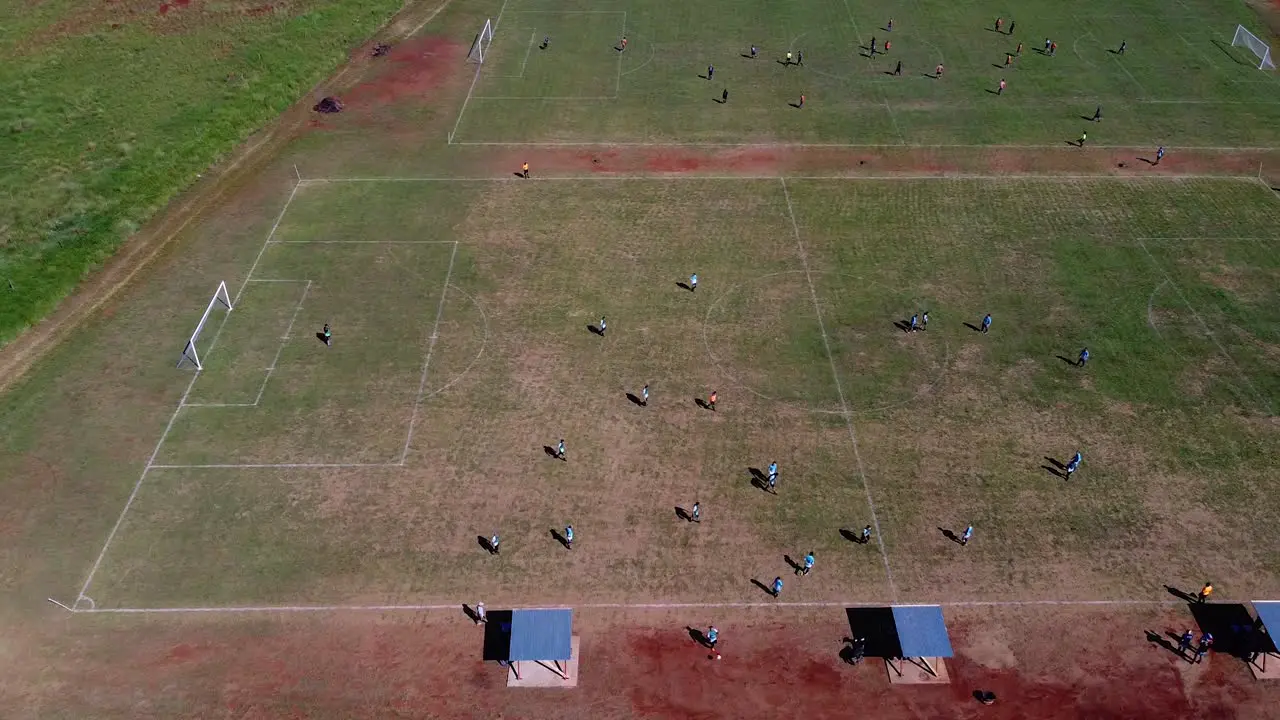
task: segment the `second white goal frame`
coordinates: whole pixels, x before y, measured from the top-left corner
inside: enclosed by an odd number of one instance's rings
[[[176,367],[181,368],[184,362],[190,361],[199,370],[203,369],[202,363],[199,356],[197,344],[199,337],[215,307],[221,302],[229,313],[233,308],[232,303],[227,290],[225,281],[221,281],[196,327],[188,339]]]
[[[1258,69],[1275,68],[1270,46],[1242,26],[1238,24],[1231,43],[1231,47],[1242,46],[1251,51],[1259,60]]]
[[[468,61],[475,62],[482,65],[487,56],[488,52],[493,40],[493,24],[491,19],[486,19],[484,25],[478,34],[468,54]]]

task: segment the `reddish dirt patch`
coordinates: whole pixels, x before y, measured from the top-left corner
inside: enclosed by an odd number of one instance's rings
[[[268,4],[251,8],[245,10],[244,14],[251,17],[257,17],[273,13],[275,9],[273,5]]]
[[[504,175],[528,161],[534,176],[597,173],[633,175],[701,174],[705,175],[766,176],[842,175],[863,177],[917,175],[1071,175],[1096,176],[1209,175],[1245,177],[1257,176],[1259,163],[1280,167],[1280,153],[1261,151],[1181,151],[1168,155],[1158,167],[1142,160],[1152,148],[1118,149],[1031,148],[1013,149],[921,147],[895,148],[823,148],[780,145],[709,148],[664,146],[644,147],[603,145],[596,148],[574,149],[534,147],[492,153],[483,165],[494,174]]]
[[[465,48],[452,39],[440,36],[423,36],[409,39],[393,46],[385,56],[377,58],[369,57],[373,46],[362,48],[358,52],[366,59],[359,61],[367,66],[364,79],[339,95],[346,109],[340,116],[313,118],[310,127],[322,129],[341,127],[352,123],[365,124],[370,120],[384,114],[389,106],[409,108],[430,103],[435,97],[435,92],[456,72],[459,65],[457,59],[465,54]]]

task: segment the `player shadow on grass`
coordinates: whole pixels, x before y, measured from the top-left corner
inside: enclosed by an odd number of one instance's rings
[[[784,554],[784,560],[796,574],[800,574],[803,569],[802,565],[789,556]]]
[[[768,492],[767,478],[763,472],[759,468],[749,467],[748,471],[751,477],[751,484],[757,488]]]
[[[1164,587],[1168,593],[1179,599],[1189,603],[1198,603],[1198,596],[1169,585],[1165,585]]]
[[[802,105],[798,102],[791,102],[787,104],[791,107],[798,109],[802,108]]]
[[[558,542],[566,549],[571,549],[571,545],[562,533],[558,530],[553,528],[549,531],[552,538]]]
[[[637,406],[643,407],[647,404],[643,400],[631,392],[627,392],[626,395],[627,399]]]
[[[497,552],[491,543],[489,538],[482,536],[477,536],[478,544],[491,555],[497,554]]]
[[[465,603],[461,605],[463,613],[474,623],[479,623],[480,617],[477,612],[470,606]]]
[[[939,527],[937,528],[943,536],[957,544],[964,545],[964,543],[960,537],[952,530]]]
[[[591,333],[599,336],[603,336],[603,332],[598,326],[590,324],[586,326]]]
[[[680,506],[675,506],[674,510],[677,518],[683,520],[687,522],[692,522],[692,517],[690,513],[684,508]]]
[[[1058,460],[1048,456],[1043,457],[1050,464],[1041,466],[1042,469],[1053,475],[1062,479],[1068,479],[1069,477],[1065,472],[1065,465]]]
[[[771,597],[777,597],[777,596],[772,589],[764,583],[758,580],[759,579],[751,578],[751,583],[760,589]]]
[[[1182,638],[1178,634],[1172,631],[1168,631],[1163,635],[1154,631],[1145,630],[1146,641],[1159,646],[1185,660],[1186,656],[1179,650],[1177,643]]]
[[[963,322],[964,326],[976,332],[981,332],[981,328],[975,325],[968,322]]]
[[[675,283],[677,287],[687,291],[692,291],[691,287],[687,283],[683,281],[678,281]]]
[[[543,448],[544,451],[547,456],[553,459],[560,459],[559,453],[556,448],[549,446],[544,445]]]
[[[904,332],[910,332],[910,324],[908,320],[899,320],[893,322],[894,327]]]
[[[844,539],[857,544],[865,544],[866,541],[863,539],[860,533],[844,528],[840,528],[839,533]]]
[[[325,343],[325,336],[323,332],[318,332],[315,335],[318,341],[322,342],[320,343]]]
[[[708,648],[712,647],[709,640],[701,630],[690,626],[686,626],[686,630],[690,638],[701,647]]]
[[[701,397],[695,397],[694,400],[695,405],[702,409],[710,409],[710,405]]]
[[[1061,355],[1057,355],[1056,357],[1061,360],[1065,363],[1069,365],[1075,366],[1079,366],[1078,360],[1069,358],[1065,356]]]

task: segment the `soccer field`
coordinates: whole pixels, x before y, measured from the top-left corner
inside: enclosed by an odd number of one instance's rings
[[[344,98],[344,113],[313,119],[290,145],[188,223],[154,262],[0,398],[0,474],[13,501],[6,569],[16,592],[15,624],[57,603],[70,622],[96,622],[93,648],[171,636],[170,619],[196,617],[234,636],[310,612],[436,614],[482,599],[491,607],[571,606],[593,622],[632,623],[641,611],[786,631],[796,619],[855,605],[939,603],[949,612],[1164,611],[1174,589],[1213,580],[1220,598],[1241,601],[1280,593],[1280,551],[1267,539],[1280,518],[1271,480],[1280,474],[1280,204],[1268,179],[1280,117],[1279,80],[1229,44],[1236,24],[1263,27],[1245,6],[1204,2],[958,7],[943,3],[557,3],[511,0],[450,5],[380,58],[360,59],[342,81],[316,91]],[[225,280],[234,309],[215,306],[196,341],[203,367],[175,366],[215,287]],[[466,62],[467,47],[487,18],[496,29],[483,65]],[[909,317],[928,312],[928,330],[908,332]],[[811,551],[816,569],[802,578],[792,570]],[[763,481],[770,462],[779,464],[776,494]],[[1069,477],[1062,465],[1077,451],[1084,461]],[[804,52],[804,65],[779,63],[787,51]],[[556,539],[572,524],[573,550]],[[500,556],[482,547],[498,532]]]

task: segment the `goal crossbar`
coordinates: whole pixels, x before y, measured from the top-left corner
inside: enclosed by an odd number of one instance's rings
[[[493,24],[490,19],[486,19],[481,31],[477,34],[468,54],[468,61],[480,64],[484,63],[489,51],[489,48],[493,40]]]
[[[1245,47],[1257,57],[1259,62],[1258,69],[1276,68],[1270,46],[1239,24],[1235,31],[1231,45],[1235,47]]]
[[[215,307],[220,304],[224,306],[229,313],[233,308],[224,280],[218,286],[195,329],[191,334],[185,345],[177,365],[180,369],[188,360],[199,370],[203,369],[202,362],[199,356],[197,343],[200,335]]]

